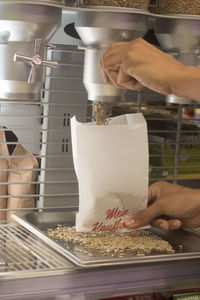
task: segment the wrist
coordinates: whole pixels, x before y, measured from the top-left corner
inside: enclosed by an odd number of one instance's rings
[[[182,67],[179,71],[179,73],[175,74],[175,78],[172,79],[171,89],[172,93],[173,94],[177,96],[191,99],[195,100],[200,101],[200,68],[196,67],[183,65],[183,69]]]

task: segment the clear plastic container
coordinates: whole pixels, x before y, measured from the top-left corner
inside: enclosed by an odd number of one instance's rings
[[[150,0],[82,0],[80,2],[82,6],[103,6],[122,7],[127,7],[137,9],[148,10],[149,6]]]
[[[185,14],[200,15],[200,0],[157,0],[156,3],[156,12],[162,14]]]

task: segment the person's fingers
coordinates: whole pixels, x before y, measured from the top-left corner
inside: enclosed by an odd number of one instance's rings
[[[107,52],[102,56],[101,61],[104,68],[115,68],[117,66],[121,65],[122,61],[123,61],[124,53],[125,52],[120,52],[120,51],[113,54],[109,51]]]
[[[105,83],[108,84],[112,84],[112,82],[110,80],[103,67],[103,66],[101,59],[99,63],[103,78]]]
[[[142,84],[141,84],[136,80],[132,77],[126,74],[123,69],[123,66],[121,65],[118,73],[117,80],[117,84],[121,87],[125,88],[126,89],[139,90],[143,87]]]
[[[106,70],[106,75],[107,75],[109,79],[112,84],[113,85],[119,88],[120,88],[120,87],[117,82],[118,72],[111,70]]]
[[[110,45],[107,49],[102,56],[100,60],[101,64],[101,65],[104,69],[108,69],[110,68],[115,70],[116,66],[120,66],[123,60],[125,53],[126,53],[127,43],[125,43],[125,46],[118,47]],[[116,43],[111,43],[114,44]]]
[[[161,184],[162,186],[163,182],[160,181],[158,182],[157,182],[149,186],[148,193],[148,202],[152,202],[156,200],[156,199],[160,197]]]
[[[181,220],[177,219],[166,220],[161,218],[156,218],[158,219],[153,220],[151,223],[152,226],[157,227],[164,230],[176,230],[180,228],[181,228],[182,224]]]
[[[110,44],[108,48],[105,52],[100,60],[100,66],[103,76],[104,81],[108,84],[112,84],[115,86],[119,88],[124,88],[118,83],[117,79],[119,70],[123,59],[124,53],[123,49],[130,43],[126,42],[116,43],[115,42]]]
[[[116,48],[119,47],[129,45],[130,44],[129,40],[128,42],[122,41],[124,42],[111,42],[108,47],[108,49]]]
[[[133,237],[138,235],[138,231],[136,230],[134,230],[130,232],[130,235],[133,236]]]
[[[133,80],[126,81],[128,82],[123,83],[123,85],[122,85],[124,89],[134,90],[136,91],[140,91],[144,86],[135,80],[131,79]]]
[[[105,76],[107,77],[104,77],[106,81],[106,83],[110,83],[116,87],[122,89],[123,89],[127,88],[122,85],[118,83],[118,79],[119,71],[120,67],[118,66],[114,67],[116,68],[104,69]]]
[[[127,217],[124,222],[125,226],[129,228],[136,228],[151,223],[154,219],[163,214],[162,206],[160,206],[159,202],[155,202],[145,210],[139,212],[132,216]]]
[[[110,43],[108,47],[103,56],[103,58],[108,58],[116,54],[120,54],[126,51],[130,45],[130,42],[113,42],[111,43]]]
[[[171,230],[176,230],[182,227],[182,223],[181,220],[177,219],[171,219],[173,220],[168,220],[169,228]]]
[[[102,75],[103,73],[103,78],[105,82],[105,83],[114,85],[116,87],[120,89],[126,89],[129,87],[121,85],[118,82],[118,72],[114,70],[110,69],[110,71],[108,68],[107,70],[103,70]]]
[[[169,229],[169,225],[168,221],[161,218],[156,218],[158,219],[153,220],[151,223],[152,226],[157,227],[164,230],[168,230]]]
[[[112,85],[112,82],[109,78],[106,72],[103,72],[103,78],[105,83],[108,84]]]
[[[151,226],[153,226],[159,228],[163,230],[176,230],[181,228],[182,227],[182,223],[181,220],[177,219],[167,220],[160,218],[158,218],[156,219],[151,222]],[[137,236],[138,232],[138,230],[134,230],[130,232],[131,236]]]
[[[110,84],[116,85],[117,81],[117,76],[120,66],[120,64],[118,63],[114,63],[110,64],[110,59],[107,59],[106,56],[107,56],[106,52],[102,57],[99,62],[100,68],[102,72],[103,78],[105,82],[105,83]]]

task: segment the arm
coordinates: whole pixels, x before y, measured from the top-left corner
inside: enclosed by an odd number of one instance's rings
[[[183,97],[190,98],[197,101],[200,101],[200,68],[196,67],[188,66],[186,66],[185,71],[177,80],[176,83],[172,84],[172,93],[177,96]]]
[[[100,65],[105,82],[109,84],[112,84],[119,88],[131,89],[138,90],[145,86],[153,90],[163,94],[173,94],[177,96],[185,97],[200,101],[200,69],[196,67],[187,66],[158,49],[142,39],[138,38],[130,42],[113,43],[112,42],[100,61]]]

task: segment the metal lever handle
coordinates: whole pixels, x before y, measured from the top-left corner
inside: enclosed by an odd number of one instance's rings
[[[31,71],[29,75],[28,82],[28,83],[32,84],[36,82],[37,74],[37,69],[38,69],[44,66],[46,67],[55,68],[57,67],[57,62],[43,60],[40,54],[42,46],[42,39],[36,39],[35,41],[34,52],[34,56],[32,57],[30,57],[18,54],[14,54],[14,62],[29,62],[31,65]]]

